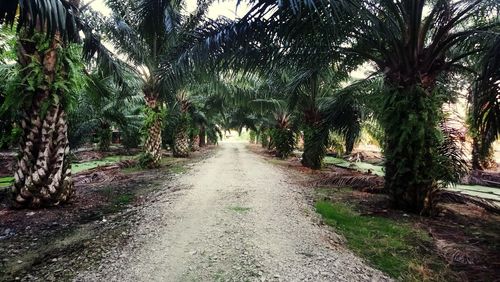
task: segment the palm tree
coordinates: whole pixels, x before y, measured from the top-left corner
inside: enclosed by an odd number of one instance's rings
[[[4,104],[6,100],[6,94],[9,90],[8,88],[16,82],[12,81],[17,77],[17,71],[15,61],[13,61],[16,57],[15,36],[16,36],[15,32],[7,27],[2,27],[0,33],[0,105]],[[19,130],[15,125],[16,116],[18,115],[16,110],[11,107],[5,108],[0,106],[0,149],[7,149],[11,148],[17,144]]]
[[[497,11],[500,5],[498,1],[478,0],[455,1],[451,0],[432,1],[428,0],[376,0],[322,1],[308,0],[303,2],[291,1],[255,1],[249,13],[237,22],[220,23],[207,30],[205,34],[212,39],[188,51],[187,57],[194,60],[222,61],[224,65],[254,69],[271,64],[281,66],[321,58],[329,62],[335,61],[335,54],[343,54],[340,61],[348,61],[347,65],[356,65],[356,59],[368,60],[377,67],[379,73],[383,74],[385,90],[381,92],[383,103],[381,114],[378,118],[385,132],[386,175],[385,188],[390,193],[393,205],[398,208],[419,213],[429,213],[431,194],[444,183],[442,163],[436,153],[445,140],[439,126],[441,119],[441,105],[451,97],[442,91],[442,78],[454,70],[462,67],[461,62],[470,55],[487,51],[482,44],[469,44],[471,40],[478,37],[493,39],[499,34],[494,29],[499,23]],[[215,50],[204,57],[197,56],[202,50]],[[262,51],[258,59],[247,56]]]
[[[117,66],[108,50],[101,45],[97,37],[89,27],[84,16],[78,9],[80,1],[42,0],[38,1],[20,0],[18,1],[3,1],[0,7],[0,25],[17,25],[17,83],[9,93],[2,107],[20,106],[21,113],[20,127],[22,131],[20,145],[20,155],[15,174],[15,182],[13,190],[14,205],[28,207],[53,206],[68,201],[73,193],[73,185],[69,157],[69,145],[67,135],[67,110],[71,100],[71,96],[79,87],[82,67],[80,63],[81,49],[71,43],[80,41],[79,31],[85,32],[83,55],[90,60],[97,53],[97,63],[107,62],[106,69],[113,72],[117,70]]]
[[[471,91],[470,122],[470,130],[473,134],[472,168],[482,170],[491,158],[492,144],[498,137],[500,133],[500,105],[498,99],[498,93],[500,93],[500,37],[493,44],[482,58],[476,58],[478,63],[472,65],[479,69],[476,81],[472,83]]]
[[[289,96],[288,98],[290,110],[298,109],[302,114],[302,126],[304,133],[304,152],[302,156],[302,164],[307,167],[315,169],[321,168],[324,157],[326,153],[326,147],[328,134],[323,134],[331,128],[324,128],[324,116],[321,110],[320,105],[327,97],[331,97],[339,87],[340,82],[345,79],[346,73],[339,71],[334,71],[329,68],[321,69],[308,69],[300,71],[294,76],[289,83]],[[334,108],[333,111],[339,110]]]
[[[289,157],[293,151],[295,147],[295,131],[291,119],[291,115],[286,112],[279,112],[275,114],[275,127],[271,129],[271,134],[272,138],[273,146],[276,150],[276,156],[282,159],[285,159]]]
[[[207,141],[213,144],[217,144],[217,140],[222,138],[222,132],[220,128],[224,115],[225,106],[224,99],[215,93],[212,93],[212,95],[208,94],[197,96],[198,100],[196,104],[196,113],[193,118],[193,120],[199,127],[199,146],[204,148],[207,144]],[[201,84],[195,84],[199,86]]]
[[[189,127],[191,120],[190,112],[192,105],[185,91],[181,91],[177,96],[177,103],[175,109],[177,116],[175,126],[173,133],[173,144],[172,151],[174,157],[188,157],[190,152],[189,131]]]
[[[68,132],[70,144],[73,149],[82,143],[89,141],[94,133],[98,139],[98,146],[101,151],[108,151],[112,140],[112,127],[118,128],[123,133],[127,133],[132,130],[138,131],[142,117],[137,114],[133,114],[143,102],[142,95],[138,95],[135,88],[124,87],[120,87],[114,82],[112,77],[102,77],[103,73],[98,71],[87,75],[85,86],[76,99],[76,104],[74,108],[70,113],[69,118],[70,123]],[[127,79],[129,82],[133,81],[133,76]]]
[[[380,72],[384,73],[385,90],[381,93],[383,97],[383,106],[380,120],[385,132],[385,146],[386,166],[385,187],[390,194],[395,207],[418,213],[430,213],[432,195],[439,186],[443,176],[439,174],[443,171],[437,153],[443,141],[439,125],[442,118],[441,109],[444,102],[450,99],[440,86],[440,78],[459,66],[462,59],[473,54],[483,51],[483,47],[466,45],[470,39],[478,35],[491,37],[491,24],[498,21],[493,15],[492,22],[477,23],[471,19],[476,16],[480,16],[482,10],[494,7],[498,8],[499,4],[489,1],[437,1],[414,0],[397,2],[391,1],[380,1],[376,4],[371,1],[362,1],[358,7],[358,11],[367,21],[359,23],[359,27],[351,33],[356,43],[351,50],[375,63]]]
[[[106,26],[108,37],[120,53],[126,55],[128,62],[137,66],[139,76],[143,81],[142,91],[147,105],[146,118],[147,135],[144,147],[144,152],[151,161],[149,167],[156,167],[160,164],[161,156],[161,133],[163,120],[165,115],[162,100],[167,100],[166,96],[174,97],[182,86],[186,74],[172,69],[182,50],[194,42],[196,37],[193,31],[202,22],[208,3],[202,2],[192,14],[184,16],[184,1],[178,1],[142,0],[136,1],[107,0],[106,2],[113,12],[113,18]],[[161,77],[158,72],[159,68],[163,70]]]
[[[341,21],[335,21],[336,29],[323,29],[333,22],[326,17],[333,15],[325,9],[335,4],[323,1],[309,1],[309,7],[301,7],[302,3],[270,1],[257,1],[247,15],[235,22],[226,20],[215,22],[205,28],[201,33],[208,38],[205,44],[193,46],[183,57],[185,62],[207,61],[217,65],[222,69],[243,70],[274,80],[277,85],[269,92],[270,96],[286,93],[290,103],[290,112],[299,111],[303,114],[302,127],[305,137],[305,144],[302,165],[317,169],[322,166],[322,160],[325,153],[324,145],[318,147],[313,140],[318,139],[322,120],[319,109],[319,100],[324,96],[332,94],[339,84],[358,63],[359,57],[347,56],[335,50],[335,46],[340,45],[345,42],[349,33],[351,20],[345,18]],[[289,73],[289,77],[279,77],[282,72]],[[268,137],[263,130],[262,139]]]

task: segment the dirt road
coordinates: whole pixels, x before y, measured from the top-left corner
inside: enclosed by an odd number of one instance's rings
[[[163,194],[160,198],[142,211],[142,221],[134,231],[130,244],[120,249],[97,269],[93,272],[82,273],[77,277],[78,281],[275,281],[378,281],[387,279],[383,274],[365,265],[361,260],[345,250],[332,244],[333,233],[325,228],[318,225],[314,211],[306,203],[301,188],[294,183],[297,179],[245,149],[246,143],[224,142],[214,156],[194,165],[189,172],[181,176],[175,185],[182,188],[176,192]]]

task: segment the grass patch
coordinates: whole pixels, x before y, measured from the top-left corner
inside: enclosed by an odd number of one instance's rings
[[[144,169],[138,166],[133,166],[131,167],[123,168],[122,167],[121,172],[126,174],[131,173],[136,173],[144,170]]]
[[[447,280],[445,272],[446,266],[439,256],[428,251],[426,247],[432,245],[432,239],[423,231],[415,228],[408,224],[399,222],[386,218],[360,215],[351,207],[342,203],[333,203],[326,201],[318,201],[315,206],[317,212],[321,214],[326,224],[332,226],[347,239],[347,244],[350,249],[367,260],[374,266],[394,278],[409,281],[431,280],[432,281]]]
[[[186,160],[186,158],[181,158],[167,157],[163,157],[161,160],[161,165],[164,166],[168,166]]]
[[[1,177],[0,180],[0,187],[7,187],[12,185],[14,181],[14,177],[9,176],[7,177]]]
[[[102,210],[102,214],[108,214],[117,212],[121,210],[126,206],[134,201],[136,197],[134,193],[128,192],[123,192],[115,190],[113,187],[105,187],[100,191],[106,199],[109,204],[105,206]]]
[[[247,207],[236,206],[232,207],[229,207],[229,210],[239,213],[243,213],[248,211],[252,208]]]
[[[127,205],[133,202],[135,198],[134,195],[130,194],[122,194],[113,199],[114,204],[122,206]]]
[[[162,158],[161,162],[161,166],[166,168],[169,172],[176,174],[181,174],[187,172],[187,167],[186,169],[185,164],[189,159],[187,158],[177,158],[169,157],[167,158]]]
[[[181,174],[186,172],[187,170],[183,165],[179,164],[173,164],[169,166],[169,171],[176,174]]]

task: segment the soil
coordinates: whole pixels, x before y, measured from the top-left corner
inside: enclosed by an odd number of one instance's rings
[[[211,155],[213,147],[194,153],[190,159],[177,159],[167,158],[161,169],[144,171],[135,168],[123,169],[123,167],[131,166],[132,161],[101,167],[74,175],[76,194],[73,201],[63,206],[36,210],[15,210],[9,208],[9,189],[0,189],[0,281],[69,281],[82,269],[92,268],[115,247],[127,242],[130,235],[128,231],[133,224],[140,219],[136,215],[142,206],[156,200],[156,193],[164,193],[177,189],[168,184],[181,171],[180,167],[199,161]],[[95,153],[84,153],[84,160],[99,158]]]
[[[287,160],[276,160],[271,153],[257,145],[253,145],[249,148],[254,152],[262,156],[271,162],[281,165],[305,175],[309,176],[302,185],[316,188],[335,190],[331,193],[330,200],[345,203],[350,203],[356,206],[362,214],[382,216],[394,219],[398,221],[410,222],[417,228],[425,230],[434,240],[434,244],[429,252],[437,252],[448,265],[457,281],[499,281],[500,273],[500,215],[473,204],[447,203],[441,203],[439,207],[441,212],[433,217],[424,217],[408,214],[390,208],[388,197],[382,190],[383,184],[380,183],[378,178],[352,170],[329,166],[319,171],[315,171],[302,167],[298,158],[291,158]],[[354,183],[360,185],[338,185],[339,177],[355,179]],[[355,188],[352,190],[343,189],[342,193],[336,193],[343,187]]]

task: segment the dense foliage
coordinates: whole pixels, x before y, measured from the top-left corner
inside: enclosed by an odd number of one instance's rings
[[[251,10],[240,19],[205,18],[210,1],[199,1],[193,12],[187,12],[185,1],[131,0],[124,1],[106,0],[112,15],[106,17],[75,1],[50,0],[2,2],[0,9],[0,50],[1,134],[0,147],[7,148],[18,142],[24,154],[20,158],[14,195],[18,204],[27,206],[56,205],[71,196],[71,180],[67,156],[69,149],[93,142],[102,150],[110,149],[112,132],[118,132],[123,146],[144,148],[140,163],[146,167],[159,167],[163,148],[171,149],[175,156],[184,157],[209,143],[216,144],[226,130],[251,130],[251,138],[285,159],[296,149],[302,149],[301,163],[308,168],[321,169],[327,150],[335,150],[336,155],[351,154],[363,133],[382,146],[385,158],[385,188],[396,208],[424,214],[432,213],[434,194],[443,186],[457,182],[467,169],[456,140],[446,129],[445,104],[454,102],[458,95],[453,82],[462,79],[468,86],[471,101],[469,123],[473,139],[473,166],[480,169],[499,133],[500,3],[494,0],[408,0],[250,1]],[[368,72],[364,79],[354,79],[351,73],[356,70]],[[113,53],[102,42],[112,45]]]

